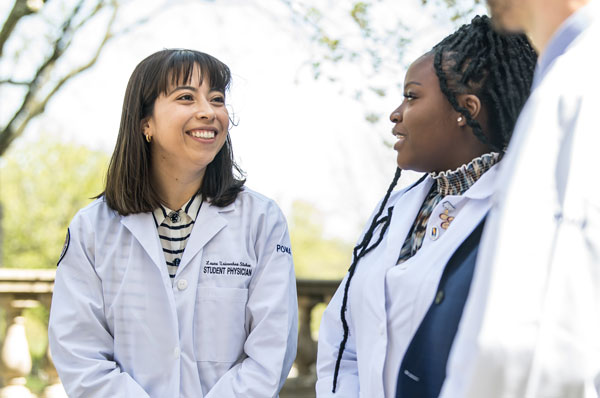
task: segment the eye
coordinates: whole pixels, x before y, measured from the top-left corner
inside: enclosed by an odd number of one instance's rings
[[[177,97],[177,100],[189,101],[193,101],[194,97],[190,94],[182,94],[181,96]]]
[[[408,92],[403,94],[404,98],[408,101],[412,101],[412,100],[416,99],[416,97],[412,92]]]
[[[225,97],[221,95],[217,95],[211,99],[212,102],[216,102],[222,104],[226,103],[225,102]]]

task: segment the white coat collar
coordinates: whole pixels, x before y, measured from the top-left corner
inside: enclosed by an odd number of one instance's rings
[[[426,196],[434,183],[433,177],[427,175],[423,181],[410,189],[405,189],[394,194],[382,215],[387,214],[387,208],[394,206],[393,215],[386,237],[381,243],[381,249],[374,251],[381,254],[372,262],[385,265],[376,268],[369,277],[376,288],[373,291],[373,300],[369,299],[366,303],[381,321],[385,321],[385,274],[390,267],[395,265],[402,245]],[[446,197],[455,204],[465,199],[487,199],[493,194],[498,170],[498,163],[480,177],[476,183],[461,196]],[[470,222],[474,228],[482,217],[477,213],[477,223]]]
[[[386,321],[385,302],[385,273],[388,268],[396,264],[397,258],[400,252],[400,248],[408,233],[416,215],[429,191],[434,181],[430,176],[426,176],[425,180],[414,186],[395,193],[387,207],[381,215],[387,214],[388,208],[394,205],[393,216],[388,230],[387,235],[381,243],[379,248],[372,253],[379,253],[378,259],[369,260],[369,264],[378,264],[383,266],[375,267],[375,271],[367,277],[372,280],[375,287],[373,290],[373,299],[366,300],[367,307],[370,307],[370,311],[382,322]],[[378,231],[376,231],[375,236],[378,236]]]
[[[235,202],[224,207],[218,207],[206,201],[201,207],[188,242],[183,254],[182,260],[178,272],[182,272],[183,270],[191,261],[217,233],[227,225],[227,219],[220,214],[235,210]]]
[[[235,202],[224,207],[217,207],[206,201],[201,207],[185,250],[182,259],[178,272],[180,272],[217,233],[227,225],[227,221],[220,213],[230,212],[235,210]],[[121,218],[121,223],[128,229],[162,273],[168,278],[166,265],[160,241],[153,217],[151,212],[127,215]]]

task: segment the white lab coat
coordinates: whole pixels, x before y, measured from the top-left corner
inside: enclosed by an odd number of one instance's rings
[[[598,397],[600,393],[600,187],[597,180],[598,168],[600,89],[598,42],[600,35],[600,0],[594,0],[566,20],[553,36],[538,63],[532,93],[520,116],[499,174],[497,199],[483,234],[471,290],[448,363],[446,380],[441,397],[529,398]]]
[[[340,312],[346,278],[342,282],[323,315],[319,335],[317,369],[318,380],[316,385],[317,397],[360,397],[365,398],[394,396],[399,365],[410,342],[433,300],[443,271],[451,256],[476,227],[490,208],[490,199],[497,166],[493,166],[467,191],[461,196],[446,196],[433,210],[428,222],[425,239],[421,248],[417,254],[399,266],[405,277],[394,275],[395,291],[387,293],[394,299],[393,313],[386,306],[386,276],[389,270],[395,266],[402,246],[418,212],[433,183],[431,176],[410,190],[401,190],[391,195],[387,207],[394,206],[392,220],[386,235],[378,246],[360,260],[350,286],[346,316],[350,331],[341,364],[336,393],[331,393],[335,364],[343,334]],[[457,209],[456,218],[445,232],[439,226],[439,216],[444,210],[443,204],[447,200]],[[431,239],[431,229],[436,226],[442,235],[435,240]],[[389,356],[394,356],[395,369],[390,368]],[[379,227],[374,234],[372,243],[379,237]],[[393,342],[389,340],[394,333]],[[388,213],[384,208],[383,215]]]
[[[297,336],[297,295],[287,225],[283,215],[274,202],[246,188],[231,205],[221,208],[206,202],[201,207],[173,284],[169,278],[161,245],[151,212],[119,217],[101,198],[77,213],[70,226],[70,245],[58,267],[49,324],[49,340],[52,356],[60,377],[70,398],[145,398],[180,398],[275,397],[284,383],[296,354]]]

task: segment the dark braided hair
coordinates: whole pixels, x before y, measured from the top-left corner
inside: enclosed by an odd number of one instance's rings
[[[537,55],[524,34],[500,34],[494,31],[490,18],[486,16],[475,16],[469,25],[464,25],[433,48],[434,66],[441,90],[456,111],[461,113],[477,138],[496,151],[503,153],[509,143],[517,118],[529,95],[537,59]],[[473,94],[479,97],[489,116],[488,124],[489,136],[485,135],[481,125],[474,119],[466,108],[460,106],[456,98],[457,94]]]
[[[401,175],[401,169],[397,168],[393,180],[388,189],[379,209],[373,218],[371,224],[360,243],[353,249],[353,260],[348,272],[348,277],[345,283],[343,300],[340,314],[344,333],[344,335],[340,345],[335,367],[332,393],[335,393],[341,360],[349,334],[349,330],[345,315],[346,310],[350,283],[359,260],[380,243],[383,238],[391,220],[391,215],[394,207],[388,208],[387,215],[381,218],[380,217],[392,191],[396,185]],[[368,245],[372,238],[375,229],[383,223],[378,239],[373,245],[369,246]]]
[[[529,95],[537,59],[537,55],[524,34],[499,34],[493,30],[490,18],[486,16],[476,16],[469,25],[464,25],[439,43],[430,51],[434,56],[434,66],[439,82],[441,90],[456,111],[461,113],[477,138],[492,149],[503,153],[510,140],[517,118]],[[381,242],[391,221],[393,207],[388,208],[387,215],[380,217],[401,174],[401,169],[398,168],[381,204],[362,240],[353,250],[353,260],[348,272],[340,314],[344,335],[340,344],[334,372],[332,393],[335,393],[341,361],[349,335],[349,329],[345,316],[347,306],[349,287],[359,260]],[[485,134],[480,124],[470,116],[470,112],[459,104],[455,97],[460,94],[473,94],[479,97],[488,112],[489,139]],[[377,227],[383,224],[376,242],[368,246]],[[411,186],[409,190],[424,180],[427,173],[421,179]]]

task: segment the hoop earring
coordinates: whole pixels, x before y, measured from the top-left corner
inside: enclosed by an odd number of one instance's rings
[[[152,139],[152,136],[150,134],[146,134],[145,137],[146,141],[149,143],[151,143]]]

